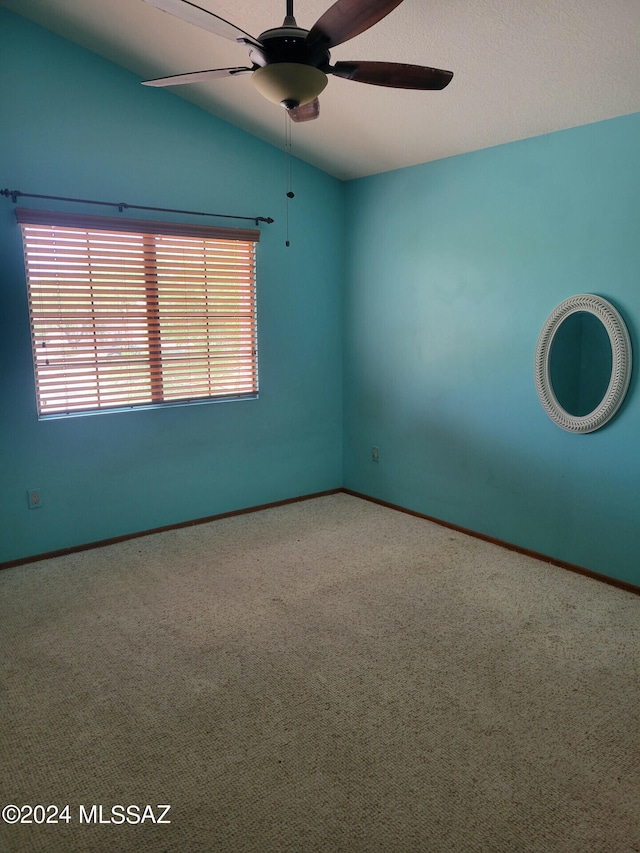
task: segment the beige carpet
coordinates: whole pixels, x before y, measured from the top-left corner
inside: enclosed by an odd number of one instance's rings
[[[0,804],[69,806],[68,823],[0,825],[0,850],[12,853],[205,853],[404,853],[633,853],[640,850],[640,597],[348,495],[340,494],[152,536],[0,572],[1,697]],[[142,817],[144,823],[118,823],[127,813],[111,807],[137,805],[128,818]],[[98,820],[92,805],[103,805],[103,824],[80,822],[81,815]],[[153,823],[167,803],[169,824]]]

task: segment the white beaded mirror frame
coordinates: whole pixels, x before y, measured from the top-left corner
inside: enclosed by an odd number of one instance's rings
[[[618,311],[607,300],[593,294],[579,294],[564,300],[548,317],[541,331],[535,352],[534,373],[537,393],[543,407],[550,418],[563,429],[575,433],[588,433],[599,429],[613,417],[623,402],[630,382],[632,366],[632,354],[629,334],[624,321]],[[612,353],[612,368],[608,387],[601,401],[594,410],[583,416],[574,416],[563,408],[555,395],[550,376],[550,358],[554,339],[564,321],[575,312],[588,312],[600,320],[608,334]]]

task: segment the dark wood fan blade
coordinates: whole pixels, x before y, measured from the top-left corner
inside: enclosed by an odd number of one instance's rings
[[[315,98],[313,101],[293,109],[288,110],[289,117],[295,122],[304,122],[317,119],[320,111],[320,107],[318,98]]]
[[[371,27],[392,11],[403,0],[338,0],[320,17],[307,36],[307,43],[313,45],[317,44],[328,49],[352,38]]]
[[[432,68],[401,63],[379,62],[338,62],[328,70],[336,76],[355,81],[375,85],[397,88],[427,90],[440,90],[446,87],[453,77],[453,72]]]
[[[151,5],[157,8],[196,26],[214,33],[220,36],[231,40],[244,42],[248,40],[251,44],[260,44],[255,38],[237,26],[187,0],[145,0]]]
[[[248,73],[252,73],[254,69],[246,67],[233,67],[186,73],[144,81],[141,84],[148,86],[160,87],[177,85],[205,81],[223,77],[240,75]]]

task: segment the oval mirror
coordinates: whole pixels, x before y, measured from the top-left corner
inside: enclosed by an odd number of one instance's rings
[[[582,294],[568,299],[559,305],[546,321],[539,337],[535,360],[535,378],[538,395],[548,415],[565,430],[584,433],[598,429],[611,419],[621,404],[628,388],[631,372],[631,349],[628,331],[619,313],[608,301],[591,294]]]

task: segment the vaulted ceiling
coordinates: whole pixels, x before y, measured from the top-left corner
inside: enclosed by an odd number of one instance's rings
[[[403,62],[452,70],[455,76],[446,90],[430,92],[388,89],[332,77],[320,98],[321,112],[318,120],[292,126],[293,154],[342,179],[360,177],[635,112],[640,112],[640,0],[406,0],[371,29],[332,50],[331,61],[372,60]],[[206,69],[249,64],[245,47],[179,20],[141,0],[0,0],[0,4],[123,66],[144,79]],[[190,84],[169,90],[231,123],[282,148],[287,114],[260,96],[247,76]],[[198,4],[254,35],[282,24],[286,9],[285,0],[197,0]],[[331,3],[326,0],[297,0],[294,10],[298,25],[308,30]]]

